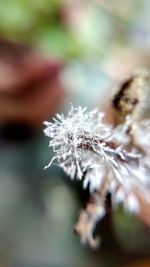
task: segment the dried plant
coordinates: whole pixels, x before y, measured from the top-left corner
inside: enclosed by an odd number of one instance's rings
[[[75,227],[75,231],[79,234],[83,243],[88,243],[91,247],[96,247],[99,242],[99,238],[93,239],[93,232],[97,222],[102,219],[106,212],[105,203],[106,196],[109,192],[111,195],[113,208],[117,208],[118,204],[122,203],[126,211],[138,214],[140,214],[141,206],[140,196],[144,195],[144,199],[150,206],[150,181],[149,177],[150,167],[150,123],[149,119],[139,121],[137,114],[137,110],[141,110],[143,103],[142,93],[143,85],[149,74],[146,72],[141,73],[137,74],[122,86],[120,92],[113,98],[113,104],[117,114],[117,121],[116,126],[106,124],[103,119],[105,115],[96,109],[92,111],[88,112],[86,108],[79,107],[75,108],[72,106],[67,116],[57,114],[53,122],[45,122],[46,128],[43,132],[51,139],[49,145],[53,150],[55,154],[46,168],[50,166],[55,159],[57,162],[72,179],[76,178],[83,181],[83,188],[89,187],[91,195],[91,199],[85,210],[81,211],[78,222]],[[144,82],[140,84],[140,79]]]

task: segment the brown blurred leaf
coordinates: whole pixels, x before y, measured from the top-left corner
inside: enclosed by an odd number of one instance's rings
[[[142,260],[137,261],[133,262],[132,262],[126,265],[121,266],[124,267],[149,267],[150,265],[150,259],[144,259]]]
[[[0,40],[0,118],[6,121],[19,121],[26,122],[33,125],[39,125],[42,121],[46,119],[54,113],[57,109],[64,96],[63,90],[59,80],[59,74],[61,70],[63,65],[60,61],[46,58],[33,48],[25,46],[8,41],[4,40]]]

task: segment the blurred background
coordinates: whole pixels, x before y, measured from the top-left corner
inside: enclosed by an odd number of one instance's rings
[[[52,155],[48,147],[48,141],[43,132],[43,121],[51,119],[55,112],[68,111],[70,102],[76,105],[82,105],[91,108],[98,106],[101,110],[105,110],[113,94],[114,88],[137,68],[144,67],[150,68],[150,0],[125,0],[34,0],[0,0],[0,7],[0,267],[108,267],[126,266],[139,267],[150,266],[150,231],[133,216],[125,214],[120,207],[110,218],[105,218],[101,223],[98,230],[102,237],[102,245],[99,250],[93,251],[89,248],[80,244],[79,238],[74,235],[73,226],[77,219],[80,208],[85,205],[88,198],[88,192],[83,192],[81,183],[76,182],[70,182],[69,178],[55,165],[48,169],[44,170]]]

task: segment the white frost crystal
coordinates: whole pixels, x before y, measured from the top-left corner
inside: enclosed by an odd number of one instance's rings
[[[124,125],[120,125],[114,128],[104,123],[103,120],[104,114],[96,110],[88,112],[86,108],[79,107],[74,109],[71,105],[71,109],[66,117],[64,115],[57,114],[53,122],[45,122],[46,127],[44,131],[45,135],[49,137],[50,141],[49,146],[54,150],[54,156],[47,167],[51,165],[54,160],[57,160],[57,162],[71,178],[83,179],[83,186],[85,189],[88,185],[91,192],[99,191],[101,195],[104,207],[105,206],[104,202],[106,194],[110,191],[112,198],[112,203],[115,207],[120,201],[129,212],[139,212],[139,207],[138,200],[135,193],[137,189],[143,196],[143,193],[147,201],[150,202],[150,147],[150,124],[149,120],[137,124],[132,121],[131,117],[128,117]],[[130,135],[128,133],[128,129],[132,123],[132,130],[131,134],[135,135],[134,144],[131,145]]]

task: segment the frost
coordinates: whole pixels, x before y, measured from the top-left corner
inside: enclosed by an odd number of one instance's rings
[[[100,112],[96,109],[92,111],[88,112],[86,108],[79,107],[75,108],[72,106],[66,117],[62,114],[57,114],[53,122],[45,122],[45,127],[44,134],[50,138],[49,146],[53,149],[54,155],[47,167],[49,167],[56,160],[60,167],[69,175],[71,179],[75,178],[83,181],[83,187],[85,188],[89,187],[91,193],[100,192],[100,201],[101,205],[97,207],[97,213],[93,216],[95,222],[99,219],[104,216],[105,210],[105,198],[108,192],[110,192],[112,197],[112,202],[114,209],[118,204],[123,203],[125,210],[138,214],[140,207],[134,191],[137,190],[144,194],[148,201],[150,201],[149,193],[150,189],[150,121],[146,120],[139,123],[134,122],[130,116],[127,116],[125,123],[114,128],[112,126],[108,125],[103,122],[104,114]]]

